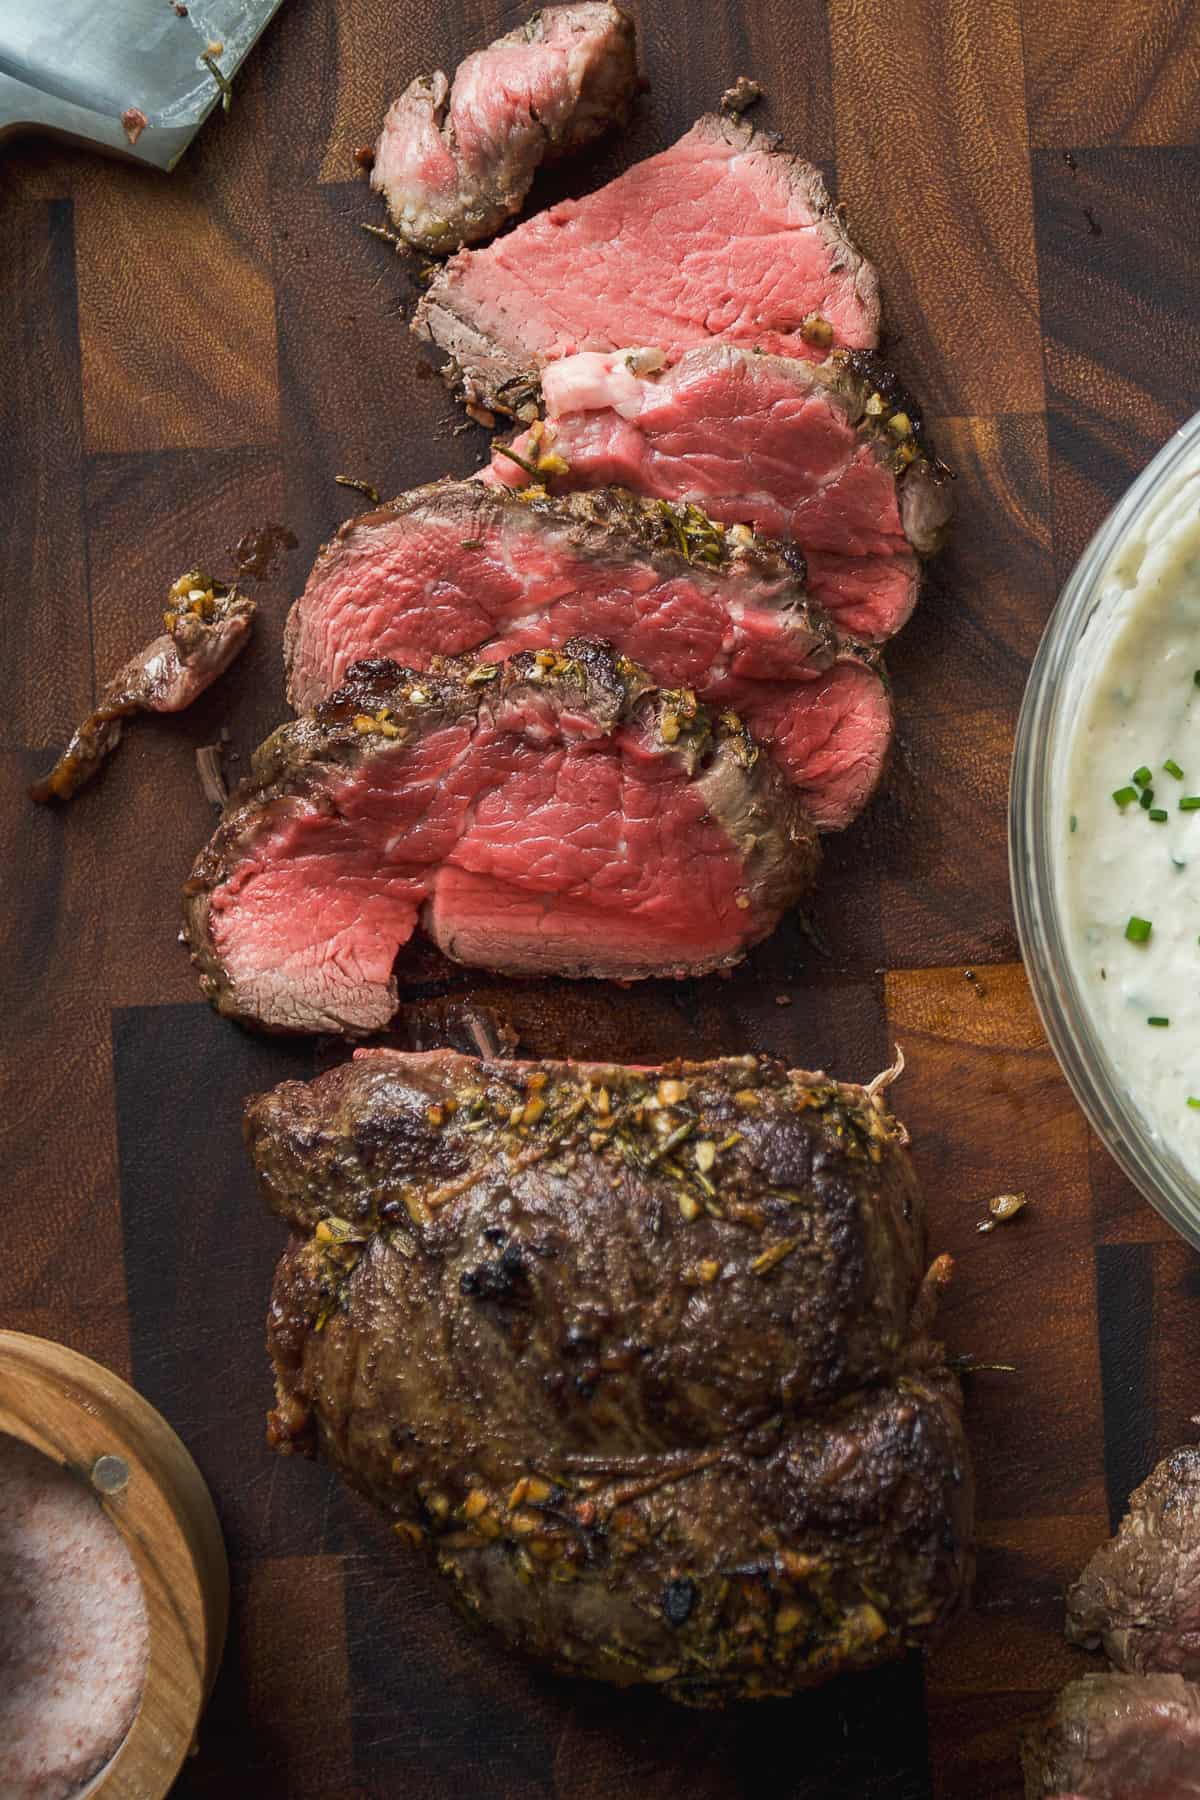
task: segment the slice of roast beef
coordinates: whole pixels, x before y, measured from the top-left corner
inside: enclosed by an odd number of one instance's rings
[[[715,340],[820,362],[833,345],[870,349],[877,342],[879,313],[876,274],[851,243],[818,171],[741,118],[708,114],[671,148],[634,166],[598,192],[551,207],[480,251],[462,250],[434,277],[414,317],[413,329],[448,352],[449,369],[468,402],[519,417],[528,415],[545,365],[582,351],[613,351],[641,343],[657,346],[671,364],[687,350]]]
[[[184,891],[187,932],[206,992],[221,1011],[275,1030],[364,1033],[384,1027],[399,1004],[393,960],[420,920],[441,951],[461,962],[509,973],[629,978],[700,973],[737,962],[809,884],[817,861],[816,841],[792,790],[732,720],[712,720],[690,692],[653,688],[643,671],[594,642],[575,640],[560,654],[544,650],[451,673],[422,674],[382,661],[358,664],[345,684],[311,714],[281,728],[261,749]]]
[[[521,207],[539,164],[587,145],[611,126],[625,123],[637,81],[634,21],[616,5],[584,0],[580,3],[548,7],[460,64],[451,85],[442,71],[416,78],[388,111],[375,152],[372,186],[384,196],[395,228],[411,246],[440,255],[490,236]]]
[[[809,592],[826,607],[840,632],[853,638],[881,642],[906,622],[916,601],[919,557],[939,548],[952,509],[949,473],[924,444],[919,411],[874,356],[840,351],[821,364],[804,363],[721,344],[688,351],[674,367],[662,368],[659,351],[586,352],[547,366],[542,383],[544,414],[507,449],[498,445],[483,480],[516,488],[529,480],[531,467],[553,492],[615,484],[666,502],[693,502],[722,523],[745,522],[766,537],[795,540],[806,556]]]
[[[643,501],[608,489],[557,498],[468,481],[434,483],[347,522],[321,556],[289,620],[286,637],[290,698],[297,707],[310,706],[337,685],[353,662],[378,654],[417,668],[470,651],[496,661],[521,649],[562,645],[579,634],[605,638],[667,685],[692,688],[706,704],[737,712],[783,767],[822,828],[844,825],[868,796],[883,766],[891,734],[890,702],[877,663],[860,652],[846,652],[834,666],[835,642],[823,611],[810,605],[797,571],[803,561],[744,532],[727,532],[690,507]]]
[[[240,591],[193,569],[173,583],[163,617],[164,631],[124,665],[107,685],[97,706],[78,728],[51,771],[31,788],[31,797],[37,802],[66,801],[94,776],[119,743],[125,720],[138,712],[172,713],[184,710],[226,670],[247,643],[257,603]]]
[[[1098,1550],[1068,1594],[1067,1637],[1092,1649],[1100,1645],[1118,1668],[1136,1673],[1169,1672],[1200,1680],[1200,1447],[1182,1447],[1161,1461],[1133,1495],[1115,1538]]]
[[[438,1566],[469,1613],[560,1670],[622,1684],[649,1682],[692,1704],[784,1693],[927,1645],[960,1610],[971,1568],[972,1486],[957,1385],[932,1338],[923,1205],[900,1127],[877,1091],[749,1057],[653,1069],[368,1051],[311,1083],[290,1082],[249,1103],[245,1134],[264,1197],[295,1234],[277,1272],[268,1325],[278,1393],[269,1433],[277,1448],[321,1453]]]
[[[1196,1800],[1200,1795],[1200,1689],[1175,1675],[1088,1674],[1066,1686],[1048,1716],[1021,1746],[1027,1800],[1051,1796],[1064,1800]]]

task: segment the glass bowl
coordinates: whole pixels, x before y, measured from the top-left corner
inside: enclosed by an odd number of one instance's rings
[[[1107,1150],[1148,1200],[1191,1243],[1200,1248],[1200,1183],[1141,1115],[1096,1032],[1068,952],[1055,851],[1068,832],[1066,763],[1076,717],[1114,628],[1124,590],[1113,569],[1128,532],[1169,509],[1200,462],[1200,413],[1176,433],[1127,491],[1089,543],[1059,597],[1031,668],[1017,726],[1011,774],[1009,821],[1010,874],[1018,933],[1027,974],[1048,1038],[1076,1098]]]

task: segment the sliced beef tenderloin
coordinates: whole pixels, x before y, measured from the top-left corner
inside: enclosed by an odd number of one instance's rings
[[[440,255],[488,237],[520,209],[539,164],[584,147],[611,126],[625,123],[637,81],[634,21],[616,5],[584,0],[580,3],[548,7],[460,64],[451,85],[442,71],[416,78],[388,111],[375,152],[372,186],[384,196],[393,225],[411,246]]]
[[[1178,1449],[1162,1461],[1134,1493],[1115,1537],[1097,1551],[1068,1594],[1067,1637],[1073,1642],[1103,1649],[1118,1668],[1136,1673],[1171,1672],[1200,1680],[1200,1448],[1189,1446]]]
[[[613,351],[640,344],[655,345],[672,364],[688,350],[715,340],[820,362],[833,344],[867,350],[877,343],[879,313],[876,274],[850,242],[818,171],[740,118],[708,114],[669,150],[640,163],[586,198],[556,204],[481,251],[462,250],[434,277],[415,315],[413,329],[448,352],[448,368],[468,402],[517,417],[529,416],[545,365],[582,351]]]
[[[277,1272],[268,1325],[278,1398],[268,1431],[278,1449],[321,1453],[436,1562],[469,1612],[558,1669],[622,1684],[646,1681],[691,1704],[784,1693],[928,1644],[960,1610],[971,1570],[972,1486],[957,1385],[932,1339],[922,1203],[899,1126],[875,1091],[749,1057],[652,1069],[369,1051],[309,1084],[291,1082],[249,1103],[245,1135],[265,1199],[295,1234]]]
[[[219,1010],[274,1030],[364,1033],[384,1027],[399,1004],[392,963],[420,919],[436,945],[458,961],[509,973],[629,978],[700,973],[737,962],[809,884],[818,855],[811,828],[782,776],[731,720],[712,721],[691,693],[653,688],[643,671],[594,642],[573,641],[562,653],[538,651],[448,674],[419,674],[387,662],[362,663],[314,713],[281,728],[261,749],[185,889],[186,931],[207,992]]]
[[[611,489],[556,498],[468,481],[434,483],[347,522],[319,559],[286,628],[290,699],[298,708],[312,704],[335,686],[354,662],[378,654],[417,667],[470,651],[495,661],[526,647],[561,646],[578,634],[603,637],[667,685],[692,688],[706,704],[736,712],[780,763],[822,829],[843,825],[868,796],[885,760],[891,733],[891,706],[879,667],[869,656],[847,651],[836,663],[834,638],[822,609],[809,604],[798,570],[803,561],[746,533],[727,532],[693,508],[641,501]]]
[[[1200,1800],[1200,1689],[1175,1675],[1088,1674],[1068,1685],[1059,1695],[1049,1715],[1021,1746],[1027,1800],[1052,1796],[1062,1800]]]
[[[916,601],[920,556],[934,552],[942,541],[952,508],[949,473],[924,445],[919,411],[872,355],[841,352],[816,365],[716,344],[686,353],[674,367],[656,368],[659,352],[583,353],[548,366],[543,377],[544,419],[537,421],[509,447],[497,446],[483,480],[516,488],[529,480],[531,467],[554,493],[615,484],[666,502],[693,502],[724,524],[744,522],[766,537],[794,540],[805,552],[809,592],[827,608],[840,632],[853,638],[882,642],[906,622]]]
[[[92,779],[119,744],[126,720],[140,712],[175,713],[186,709],[233,663],[248,641],[257,603],[239,590],[193,569],[173,583],[162,622],[164,628],[109,681],[96,707],[74,732],[67,747],[48,774],[31,787],[31,797],[37,802],[66,801]]]

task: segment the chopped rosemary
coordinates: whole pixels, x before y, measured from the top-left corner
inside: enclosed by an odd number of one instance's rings
[[[538,471],[533,464],[525,459],[509,447],[498,440],[494,440],[491,446],[494,454],[501,454],[516,464],[534,480],[538,478]]]
[[[1184,811],[1191,811],[1200,810],[1200,795],[1194,796],[1184,796],[1179,802],[1179,810]]]
[[[1163,765],[1163,770],[1177,779],[1183,779],[1183,770],[1174,759],[1168,758]]]
[[[1168,817],[1167,810],[1159,807],[1153,807],[1148,810],[1148,817],[1150,821],[1158,823],[1166,822]]]
[[[1139,788],[1145,788],[1149,786],[1152,780],[1152,772],[1148,766],[1142,765],[1133,773],[1132,780]]]
[[[1165,1028],[1169,1026],[1170,1021],[1168,1017],[1162,1016],[1150,1016],[1147,1020],[1148,1026]]]
[[[1138,798],[1137,791],[1133,786],[1127,786],[1113,791],[1112,798],[1116,804],[1123,809]]]
[[[1127,940],[1136,943],[1144,943],[1150,938],[1152,930],[1152,922],[1134,915],[1129,920],[1125,929],[1125,936]]]

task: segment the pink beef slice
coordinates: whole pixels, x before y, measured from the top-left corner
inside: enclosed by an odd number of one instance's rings
[[[700,515],[607,491],[539,499],[470,481],[434,483],[348,522],[319,559],[287,626],[289,696],[296,707],[309,707],[338,685],[354,662],[376,655],[424,669],[436,658],[472,653],[494,661],[526,648],[560,647],[577,635],[605,638],[667,685],[693,688],[705,704],[736,712],[786,771],[813,822],[825,830],[845,825],[869,796],[884,764],[891,736],[891,705],[878,661],[858,648],[838,653],[824,613],[810,605],[795,568],[778,547],[714,530]]]
[[[578,640],[561,656],[546,650],[429,676],[382,661],[358,664],[346,685],[310,714],[282,728],[262,747],[184,891],[187,934],[207,993],[221,1011],[270,1029],[364,1034],[385,1027],[399,1001],[392,963],[420,921],[446,956],[507,973],[627,978],[695,974],[736,963],[810,883],[817,858],[815,839],[792,791],[741,729],[712,720],[689,694],[654,688],[644,674],[600,644]]]
[[[1022,1741],[1021,1756],[1027,1800],[1180,1800],[1200,1800],[1200,1688],[1173,1674],[1141,1676],[1116,1673],[1091,1673],[1071,1682],[1057,1697],[1050,1712]]]
[[[438,255],[487,238],[520,209],[539,164],[582,148],[610,127],[625,123],[637,82],[634,22],[618,6],[591,1],[543,8],[521,26],[462,61],[451,84],[442,71],[416,78],[388,111],[376,149],[371,186],[384,196],[394,227],[411,246]]]
[[[614,351],[630,345],[654,344],[671,364],[689,350],[716,340],[789,357],[821,361],[831,344],[868,350],[877,342],[879,314],[876,274],[849,240],[818,171],[739,118],[708,114],[671,148],[632,167],[619,178],[580,200],[567,200],[530,219],[482,250],[460,250],[432,280],[414,318],[413,329],[448,352],[450,368],[467,401],[519,417],[527,415],[546,365],[582,351]]]
[[[765,536],[793,540],[805,552],[808,592],[826,608],[842,636],[880,643],[906,623],[918,596],[919,556],[933,553],[942,542],[952,508],[950,474],[924,446],[918,409],[874,357],[839,351],[822,364],[802,363],[721,344],[687,352],[675,366],[657,370],[660,354],[652,349],[580,354],[551,365],[543,375],[544,416],[510,446],[525,464],[543,464],[539,476],[555,493],[614,484],[660,500],[693,502],[725,524],[746,523]],[[499,445],[481,479],[515,488],[530,480],[528,471]]]

